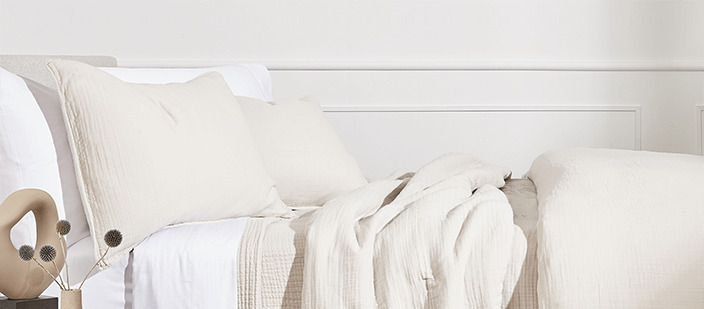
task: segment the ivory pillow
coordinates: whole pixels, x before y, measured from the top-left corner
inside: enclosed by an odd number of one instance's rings
[[[186,83],[156,84],[136,84],[124,82],[105,72],[80,62],[58,60],[50,61],[48,65],[57,82],[68,130],[68,138],[77,167],[77,178],[97,257],[108,249],[102,239],[107,230],[118,229],[123,235],[122,245],[108,251],[101,268],[107,268],[117,261],[150,234],[166,226],[185,222],[211,220],[244,216],[291,216],[291,212],[279,198],[272,179],[267,174],[262,160],[237,101],[220,73],[214,72],[206,73]]]
[[[63,193],[63,203],[66,219],[71,222],[71,231],[66,237],[69,246],[90,235],[89,229],[81,199],[76,183],[73,160],[67,138],[66,128],[61,110],[61,104],[59,96],[56,90],[29,79],[23,78],[43,113],[53,138],[61,181],[60,186]],[[225,66],[208,68],[119,68],[115,67],[99,68],[119,78],[124,81],[136,83],[155,83],[164,84],[172,82],[186,82],[206,72],[215,71],[223,75],[233,93],[237,95],[259,98],[263,100],[271,100],[272,95],[271,86],[271,77],[266,67],[260,64],[237,64]],[[35,138],[30,139],[24,138],[26,144],[38,145],[32,147],[45,147],[45,139]],[[42,120],[32,116],[37,114],[25,113],[21,122],[26,124]],[[30,232],[21,232],[34,238],[35,230],[32,220],[22,220],[29,223],[28,228]],[[27,229],[20,229],[19,226],[13,230],[13,235]],[[17,93],[18,87],[12,87],[13,91],[4,93]],[[0,170],[10,166],[2,163]],[[44,181],[49,181],[52,177],[43,177]],[[10,186],[2,186],[8,190],[14,188]],[[57,201],[57,205],[61,206],[61,201]],[[3,175],[10,175],[13,173],[3,173]],[[14,236],[13,239],[20,239]],[[28,179],[25,174],[24,179]],[[27,215],[33,217],[31,213]]]
[[[0,67],[0,202],[4,201],[12,192],[26,188],[32,188],[41,189],[49,193],[55,201],[59,218],[65,218],[61,185],[56,153],[52,141],[52,135],[40,108],[24,79]],[[33,213],[29,212],[11,231],[11,240],[16,247],[26,244],[34,245],[36,240],[36,226]]]
[[[325,117],[316,99],[311,96],[306,96],[298,99],[283,100],[268,102],[246,97],[237,97],[257,143],[262,153],[267,171],[276,182],[278,192],[285,203],[290,206],[321,206],[326,202],[341,194],[355,189],[367,183],[356,161],[346,150],[344,145]]]

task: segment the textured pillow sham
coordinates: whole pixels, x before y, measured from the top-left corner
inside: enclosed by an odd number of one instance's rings
[[[63,203],[66,219],[70,221],[72,225],[71,233],[66,236],[69,246],[90,235],[89,229],[80,195],[76,182],[73,159],[67,138],[66,128],[61,110],[61,102],[56,89],[50,88],[30,79],[23,78],[45,117],[50,130],[56,152],[61,181],[60,185],[63,195]],[[185,82],[192,79],[205,72],[216,71],[223,75],[233,93],[240,96],[247,96],[271,101],[272,94],[270,73],[262,64],[238,64],[225,66],[209,68],[99,68],[125,81],[139,83],[158,83]],[[35,229],[31,220],[23,220],[31,231],[22,233],[28,235],[35,235]],[[43,139],[31,139],[31,143],[40,143]],[[14,235],[23,229],[18,228]]]
[[[355,189],[367,183],[356,161],[346,150],[344,145],[325,117],[317,100],[311,96],[306,96],[296,99],[267,102],[251,98],[237,97],[264,159],[267,172],[276,181],[278,194],[288,206],[321,206],[326,202],[341,194]]]
[[[150,234],[166,226],[185,222],[211,220],[244,216],[291,216],[291,212],[278,197],[273,181],[265,171],[264,164],[237,101],[220,73],[214,72],[206,73],[186,83],[156,84],[136,84],[124,82],[105,72],[85,64],[72,61],[56,60],[47,63],[56,81],[63,105],[63,113],[67,124],[69,141],[77,168],[77,179],[95,248],[96,257],[103,254],[107,248],[101,237],[110,229],[122,230],[123,242],[119,247],[108,251],[101,269],[109,267]]]
[[[26,188],[42,189],[50,194],[56,203],[59,218],[65,218],[61,185],[55,150],[52,143],[52,136],[48,126],[37,103],[24,80],[20,77],[10,72],[0,68],[0,202],[5,200],[9,195],[15,191]],[[11,240],[16,247],[26,244],[34,245],[36,238],[36,226],[33,215],[30,211],[11,231]]]

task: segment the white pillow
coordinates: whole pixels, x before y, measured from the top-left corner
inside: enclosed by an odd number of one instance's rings
[[[63,196],[63,204],[66,219],[71,223],[71,231],[66,237],[67,245],[70,246],[83,239],[90,236],[90,232],[83,208],[80,195],[77,188],[74,164],[67,138],[67,134],[61,109],[61,101],[56,89],[50,88],[30,79],[23,78],[42,112],[50,130],[56,152],[58,166],[60,177],[60,184]]]
[[[221,74],[216,72],[206,73],[186,83],[156,84],[140,84],[126,83],[107,73],[85,64],[73,61],[57,60],[48,64],[56,80],[63,104],[63,110],[68,129],[68,135],[77,169],[78,183],[96,251],[96,258],[108,249],[102,239],[107,230],[118,229],[123,235],[122,245],[108,251],[101,268],[109,267],[150,234],[168,225],[193,221],[214,220],[243,216],[292,216],[291,212],[279,198],[272,179],[267,174],[262,160],[237,101]]]
[[[0,202],[5,200],[14,191],[25,188],[34,188],[41,189],[49,193],[55,201],[59,218],[65,218],[59,171],[51,133],[43,115],[32,94],[21,77],[0,68]],[[36,238],[36,226],[33,215],[30,211],[12,230],[11,238],[14,245],[18,247],[24,244],[34,245]]]
[[[260,64],[240,64],[209,68],[117,68],[113,67],[99,68],[127,82],[138,83],[164,84],[174,82],[186,82],[206,72],[215,71],[221,73],[227,82],[230,88],[235,95],[256,98],[262,100],[269,101],[273,100],[272,95],[272,85],[270,75],[266,67]]]
[[[298,99],[280,100],[268,103],[257,99],[242,97],[236,98],[240,104],[264,159],[267,171],[277,183],[277,189],[283,201],[290,206],[321,206],[334,197],[362,186],[367,182],[356,161],[346,150],[344,145],[325,117],[316,99],[311,96],[306,96]]]

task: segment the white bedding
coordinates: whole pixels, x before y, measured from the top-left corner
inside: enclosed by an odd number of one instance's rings
[[[238,290],[241,308],[274,308],[288,309],[301,308],[301,300],[305,246],[305,234],[311,218],[311,210],[316,208],[298,210],[299,217],[291,220],[283,220],[272,218],[253,218],[248,221],[240,248],[239,270],[240,277]],[[522,229],[527,239],[527,252],[524,265],[513,265],[508,268],[513,272],[509,276],[515,276],[517,271],[521,273],[508,308],[515,309],[538,309],[536,288],[537,274],[535,250],[535,232],[538,213],[535,188],[529,179],[508,179],[503,189],[514,211],[514,223]],[[404,174],[401,172],[389,177],[394,178]],[[508,297],[510,290],[503,294]]]
[[[174,308],[237,308],[237,281],[238,273],[237,254],[241,236],[248,217],[220,221],[179,225],[165,229],[153,234],[140,244],[133,252],[132,270],[133,284],[133,309]]]
[[[307,235],[302,302],[302,308],[432,308],[505,308],[510,297],[504,297],[504,292],[511,294],[518,278],[518,271],[509,274],[509,267],[524,262],[526,241],[520,230],[513,223],[513,214],[506,198],[498,189],[510,173],[508,169],[492,165],[470,155],[446,154],[424,166],[413,176],[405,180],[388,179],[372,183],[329,202],[312,215],[312,222]]]
[[[83,307],[88,309],[95,308],[105,309],[152,308],[237,308],[237,275],[237,251],[248,217],[218,221],[184,224],[163,229],[153,234],[134,249],[131,253],[109,268],[98,273],[97,267],[82,287]],[[85,238],[69,248],[68,259],[72,287],[76,289],[95,261],[91,238]],[[43,295],[59,296],[61,290],[54,283]]]
[[[520,227],[528,240],[528,252],[509,308],[534,308],[539,301],[542,308],[704,308],[704,232],[704,158],[698,156],[609,150],[578,149],[550,152],[538,158],[528,174],[537,187],[538,199],[529,179],[502,188],[513,208],[513,222]],[[203,259],[183,251],[209,252],[198,248],[219,248],[213,255],[220,255],[222,246],[235,253],[239,239],[229,238],[229,244],[204,242],[195,239],[212,239],[212,235],[227,235],[230,231],[223,221],[201,225],[186,225],[167,229],[158,233],[123,262],[89,279],[84,288],[84,303],[89,304],[101,304],[100,308],[130,308],[131,278],[135,278],[135,290],[147,291],[141,295],[135,294],[135,308],[178,307],[191,300],[189,307],[199,307],[208,298],[189,299],[182,296],[198,294],[169,284],[183,281],[188,273],[181,271],[189,259]],[[229,262],[240,264],[239,278],[219,272],[202,277],[226,284],[239,284],[237,294],[231,287],[228,300],[218,299],[211,307],[238,302],[236,294],[248,296],[239,300],[239,308],[301,308],[304,276],[305,237],[313,212],[303,210],[295,220],[265,219],[240,219],[238,230],[249,234]],[[353,230],[342,228],[348,238],[329,238],[336,242],[343,239],[354,245],[359,232],[373,220],[364,218]],[[177,297],[155,300],[156,295],[170,295],[159,288],[181,289]],[[503,295],[490,297],[488,302],[506,305],[508,292],[504,290]],[[405,186],[423,189],[428,186],[416,181]],[[222,269],[214,263],[195,263],[199,266]],[[391,233],[388,238],[394,245],[403,243]],[[323,251],[318,258],[328,257],[330,251]],[[348,251],[344,254],[359,254],[361,246],[355,251]],[[507,267],[514,270],[513,277],[517,268],[515,263]],[[477,197],[483,195],[481,189],[473,194]],[[535,206],[539,201],[540,217]],[[141,268],[142,276],[134,272]],[[191,240],[198,245],[191,248]]]
[[[594,149],[568,149],[544,153],[534,163],[527,175],[533,180],[537,188],[540,214],[538,225],[538,291],[540,308],[704,308],[704,157],[689,155]]]
[[[301,300],[305,246],[304,234],[309,224],[311,212],[319,207],[297,210],[298,218],[291,220],[271,218],[239,219],[207,223],[182,225],[165,229],[155,234],[139,246],[129,255],[114,266],[91,277],[84,286],[83,302],[86,308],[160,308],[199,307],[207,303],[210,308],[234,308],[233,303],[239,302],[239,308],[301,308]],[[528,239],[527,265],[522,267],[520,258],[508,267],[507,276],[513,282],[522,272],[508,308],[536,308],[535,281],[535,227],[537,212],[534,187],[529,179],[512,179],[502,188],[513,208],[513,222],[521,228]],[[94,259],[90,239],[87,238],[70,249],[72,282],[79,281],[77,273],[85,273]],[[208,263],[198,263],[208,247],[233,249],[239,245],[239,257],[213,253],[219,261]],[[222,264],[239,263],[239,276],[257,276],[238,280],[231,276],[232,272],[222,272]],[[239,282],[239,297],[224,286]],[[503,291],[500,302],[505,306],[512,292],[508,289]],[[519,245],[513,255],[522,257],[523,248]],[[217,284],[230,292],[210,288],[210,284]],[[205,271],[181,271],[195,267],[205,268]],[[223,299],[209,297],[215,292],[227,297]],[[513,233],[519,242],[524,241],[522,233]],[[46,295],[58,295],[58,289],[51,289]],[[237,237],[237,233],[250,233],[241,238],[244,243]],[[192,286],[201,279],[202,288]],[[249,281],[258,283],[254,285],[243,284]],[[181,295],[194,295],[184,299]],[[423,187],[416,181],[415,187]],[[389,176],[393,178],[403,173]],[[175,294],[180,297],[170,297]]]
[[[298,308],[377,307],[405,307],[425,302],[438,308],[442,299],[448,307],[465,302],[497,308],[506,306],[518,278],[526,250],[525,237],[512,221],[513,215],[505,196],[495,187],[502,185],[509,170],[488,164],[475,157],[455,154],[441,157],[407,181],[395,180],[397,175],[375,182],[331,201],[318,210],[306,212],[294,220],[250,219],[240,249],[240,279],[238,288],[241,308]],[[411,280],[391,279],[399,271],[418,274]],[[406,297],[403,293],[411,295],[431,295],[431,300]],[[436,267],[431,270],[428,264],[414,263],[423,261],[434,262]],[[426,251],[419,247],[421,239],[427,242]],[[431,189],[423,190],[437,182],[443,183]],[[392,203],[379,208],[385,200]],[[409,191],[401,190],[401,182]],[[394,260],[381,261],[383,256]],[[423,277],[421,272],[432,277]]]
[[[536,189],[532,181],[528,179],[509,179],[501,190],[505,193],[514,213],[514,223],[522,230],[527,242],[526,256],[523,264],[520,269],[521,273],[508,307],[510,309],[538,309],[537,280],[538,280],[537,261],[537,240],[536,233],[538,217],[538,205],[536,195]]]

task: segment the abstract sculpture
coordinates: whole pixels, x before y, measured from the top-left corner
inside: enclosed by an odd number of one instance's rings
[[[58,237],[54,228],[58,218],[55,202],[49,194],[44,191],[36,189],[22,189],[10,194],[0,206],[0,292],[11,299],[25,299],[38,297],[54,280],[64,263],[65,252],[64,254],[65,243]],[[29,263],[19,258],[20,253],[13,245],[10,238],[11,229],[30,211],[34,212],[36,220],[37,232],[37,241],[35,247],[42,245],[50,245],[56,250],[50,253],[51,249],[47,249],[45,253],[49,254],[53,253],[54,257],[49,262],[39,261],[35,263]],[[49,270],[48,274],[42,267]]]

